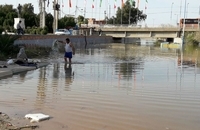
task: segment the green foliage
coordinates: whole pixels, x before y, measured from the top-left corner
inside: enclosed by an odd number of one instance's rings
[[[12,26],[13,28],[14,23],[14,19],[17,15],[17,10],[13,8],[13,5],[0,5],[0,25],[3,25],[4,30],[10,30],[8,29]]]
[[[43,29],[41,32],[41,35],[46,35],[48,32],[47,31]]]
[[[40,15],[34,13],[34,7],[31,2],[26,4],[22,5],[21,10],[21,17],[25,19],[25,25],[27,28],[25,29],[25,33],[32,34],[42,34],[53,33],[53,20],[54,18],[51,13],[47,13],[46,16],[46,26],[44,29],[38,28],[40,26]],[[2,31],[6,30],[14,32],[16,32],[16,31],[13,26],[14,24],[14,18],[18,17],[18,12],[16,8],[13,8],[13,5],[0,5],[0,33],[2,33]],[[76,24],[73,17],[63,17],[65,18],[61,18],[58,22],[58,28],[67,28],[74,27]],[[82,16],[82,22],[84,18]],[[35,28],[36,26],[37,28]]]
[[[32,28],[28,27],[27,28],[26,30],[25,28],[25,33],[31,34],[35,34],[40,35],[41,34],[42,35],[46,35],[48,32],[48,27],[46,26],[43,28],[38,28],[34,26]]]
[[[0,34],[3,34],[1,33],[5,30],[4,29],[0,24]]]
[[[85,19],[85,24],[88,24],[88,19]]]
[[[84,17],[81,15],[79,15],[77,19],[78,21],[76,22],[80,23],[83,23],[84,21]]]
[[[58,28],[65,28],[74,27],[76,25],[75,21],[73,17],[65,17],[67,16],[64,17],[60,19],[59,18],[58,24]]]
[[[46,29],[45,30],[50,33],[53,33],[53,25],[52,27],[53,23],[53,19],[54,19],[52,15],[53,14],[48,13],[48,15],[47,13],[45,19],[46,17]]]
[[[7,35],[0,35],[0,51],[1,57],[5,57],[3,56],[7,57],[11,56],[17,53],[18,49],[19,48],[14,45],[14,41],[18,39],[20,36],[16,35],[9,35],[5,34]]]
[[[122,24],[129,24],[129,12],[130,14],[130,22],[131,24],[135,24],[140,21],[144,21],[147,17],[147,15],[142,13],[144,12],[142,11],[141,11],[137,8],[135,6],[135,2],[134,0],[131,7],[130,1],[126,1],[126,2],[123,8],[118,7],[116,14],[116,16],[111,17],[113,18],[107,19],[107,23],[110,24],[121,24],[121,17],[122,19]]]
[[[34,8],[32,4],[30,3],[26,4],[24,4],[22,8],[21,17],[25,19],[25,25],[28,26],[32,27],[33,26],[39,26],[39,23],[36,21],[38,21],[37,16],[38,15],[34,14]]]
[[[199,44],[200,40],[199,38],[198,40],[199,36],[198,38],[199,34],[199,32],[194,32],[192,33],[186,33],[185,42],[187,44],[197,46]]]
[[[5,54],[1,53],[0,54],[0,60],[5,61],[6,59],[6,58]]]
[[[198,32],[196,32],[194,38],[196,41],[200,42],[200,31]]]

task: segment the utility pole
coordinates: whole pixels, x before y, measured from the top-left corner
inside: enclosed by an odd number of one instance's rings
[[[172,11],[174,2],[173,4],[172,2],[171,7],[171,11],[170,20],[172,20]]]
[[[186,6],[187,0],[185,0],[184,14],[183,27],[182,41],[181,47],[183,47],[184,41],[185,29],[185,25],[186,11]]]
[[[109,3],[109,17],[107,18],[111,18],[111,5]]]
[[[107,25],[107,21],[106,10],[104,11],[104,15],[106,23]]]
[[[129,10],[129,26],[130,24],[130,8]]]
[[[182,0],[181,0],[180,5],[180,18],[181,20],[182,10]]]
[[[121,8],[121,27],[123,22],[122,21],[122,12],[123,14],[122,9],[124,8]]]
[[[186,19],[188,15],[188,7],[189,3],[187,3],[186,14]]]
[[[85,0],[84,9],[84,24],[86,24],[86,17],[85,19],[86,13],[86,0]]]
[[[45,9],[45,4],[46,6],[45,1],[47,0],[39,0],[39,4],[40,18],[40,27],[43,28],[45,27],[45,12],[46,14]]]
[[[198,25],[198,29],[200,29],[200,5],[199,7],[199,12]]]
[[[59,14],[60,6],[58,3],[58,0],[54,0],[53,4],[54,16],[53,30],[55,32],[58,28],[58,18]]]

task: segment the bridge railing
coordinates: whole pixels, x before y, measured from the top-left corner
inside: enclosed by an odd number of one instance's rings
[[[160,25],[146,26],[138,25],[134,24],[128,25],[130,24],[106,24],[102,25],[96,24],[90,24],[92,25],[88,25],[88,27],[104,28],[156,28],[171,29],[180,29],[180,28],[179,26],[167,25]],[[186,27],[186,29],[199,29],[196,27]]]

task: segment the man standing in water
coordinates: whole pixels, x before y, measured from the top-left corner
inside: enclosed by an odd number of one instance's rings
[[[69,64],[71,64],[72,54],[75,55],[75,49],[72,43],[71,43],[69,38],[66,38],[66,42],[62,41],[60,41],[58,42],[65,43],[65,53],[64,58],[66,64],[69,60]]]

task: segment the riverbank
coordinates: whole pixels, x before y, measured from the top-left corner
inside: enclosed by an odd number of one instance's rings
[[[38,125],[29,124],[23,125],[21,125],[18,121],[20,120],[17,119],[15,120],[19,120],[17,121],[16,125],[14,122],[16,122],[16,121],[12,119],[6,114],[2,112],[0,112],[0,130],[32,130],[38,127]]]

